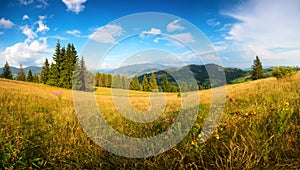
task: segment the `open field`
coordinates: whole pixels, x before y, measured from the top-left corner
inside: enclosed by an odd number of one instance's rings
[[[214,134],[204,143],[198,142],[201,129],[210,105],[211,90],[204,90],[196,93],[200,96],[200,108],[196,122],[187,136],[176,146],[168,151],[156,156],[140,159],[130,159],[114,155],[102,149],[89,139],[82,129],[76,116],[73,104],[72,91],[38,84],[0,79],[0,168],[11,169],[26,169],[30,168],[39,169],[128,169],[132,168],[141,169],[267,169],[300,169],[300,163],[300,77],[300,73],[289,79],[277,80],[272,78],[226,86],[226,106],[222,114],[221,120]],[[110,88],[98,88],[96,92],[96,99],[101,111],[106,119],[115,129],[129,136],[142,137],[154,136],[162,132],[171,126],[181,107],[182,98],[176,93],[166,93],[166,107],[160,118],[149,124],[135,123],[129,121],[120,115],[114,105]],[[129,91],[130,101],[135,108],[141,111],[147,111],[151,106],[149,100],[150,93]],[[188,98],[190,94],[182,94],[182,96]]]

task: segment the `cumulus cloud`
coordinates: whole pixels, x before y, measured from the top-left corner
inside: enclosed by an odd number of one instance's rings
[[[85,6],[83,4],[88,0],[62,0],[63,3],[67,6],[67,10],[69,11],[76,12],[74,13],[78,14],[82,11],[84,10]]]
[[[28,37],[28,39],[33,39],[38,36],[37,35],[32,29],[33,28],[31,28],[27,25],[21,27],[22,33]]]
[[[7,61],[9,61],[9,64],[13,66],[18,66],[21,64],[24,66],[38,65],[42,65],[45,55],[49,54],[52,51],[48,49],[47,43],[47,39],[46,38],[42,38],[38,40],[28,41],[17,43],[12,46],[8,47],[2,52],[0,54],[0,58],[4,58]]]
[[[8,29],[13,27],[14,25],[14,23],[12,21],[8,20],[4,19],[6,18],[1,18],[0,21],[0,28]]]
[[[225,39],[232,42],[234,47],[245,49],[247,49],[244,55],[255,53],[264,59],[273,62],[269,64],[280,64],[280,60],[286,60],[290,58],[295,58],[300,56],[300,36],[299,32],[300,28],[300,24],[299,20],[300,16],[300,12],[299,8],[300,4],[299,0],[293,0],[287,1],[275,0],[271,2],[267,0],[255,0],[244,2],[233,11],[227,11],[222,13],[240,21],[234,24],[233,25],[225,37]],[[299,58],[294,63],[299,65]],[[286,49],[284,50],[275,50],[277,49]],[[256,56],[247,56],[252,58]]]
[[[148,31],[143,31],[139,36],[142,38],[146,37],[144,36],[153,35],[151,36],[160,35],[161,34],[161,30],[156,28],[152,28]]]
[[[116,37],[121,36],[123,31],[122,27],[113,24],[109,24],[95,29],[94,34],[93,32],[90,36],[89,34],[89,38],[98,42],[105,43],[110,43],[115,44],[116,42],[115,36]]]
[[[78,30],[69,30],[65,32],[68,34],[73,35],[77,37],[80,37],[81,32]]]
[[[38,21],[37,23],[38,25],[38,29],[37,27],[36,33],[39,32],[45,33],[45,32],[50,30],[50,28],[46,25],[42,22],[44,21]]]
[[[22,18],[22,20],[30,19],[29,18],[29,16],[28,15],[24,15]]]
[[[181,31],[185,29],[186,28],[179,24],[180,20],[178,19],[179,20],[175,20],[168,24],[167,26],[167,30],[168,32],[172,32],[177,30]]]

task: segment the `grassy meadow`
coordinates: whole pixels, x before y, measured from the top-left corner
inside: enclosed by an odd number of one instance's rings
[[[143,169],[300,169],[300,72],[294,76],[287,79],[278,80],[271,78],[226,86],[226,105],[217,128],[211,137],[203,143],[199,142],[201,129],[210,106],[211,96],[211,90],[203,90],[196,93],[200,95],[200,109],[195,124],[183,141],[168,151],[156,156],[140,159],[133,159],[117,156],[104,150],[87,137],[80,125],[73,106],[72,91],[40,84],[0,79],[0,169]],[[181,107],[182,98],[176,93],[167,93],[165,110],[159,119],[147,124],[131,122],[120,115],[116,108],[109,88],[97,88],[95,95],[101,111],[109,124],[122,133],[130,136],[141,137],[147,137],[159,134],[171,126]],[[137,110],[146,111],[151,107],[149,100],[150,93],[138,91],[129,91],[130,102]],[[191,95],[183,92],[180,96]]]

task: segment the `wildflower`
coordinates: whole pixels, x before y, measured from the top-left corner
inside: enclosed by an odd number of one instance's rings
[[[59,100],[61,100],[63,92],[61,91],[54,91],[53,94],[57,96]]]
[[[217,133],[213,136],[218,140],[220,139],[220,138],[218,134]]]
[[[289,102],[285,102],[285,105],[288,106],[289,106]]]

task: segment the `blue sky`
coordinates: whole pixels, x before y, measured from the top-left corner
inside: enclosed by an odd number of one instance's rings
[[[224,66],[246,68],[251,67],[254,57],[258,55],[265,66],[284,65],[289,65],[293,66],[300,65],[300,21],[300,0],[294,0],[281,1],[277,0],[272,1],[266,0],[230,0],[226,1],[218,0],[190,0],[186,1],[172,0],[127,0],[13,0],[0,2],[0,67],[7,61],[13,66],[17,66],[21,64],[25,66],[42,65],[46,57],[51,60],[58,38],[64,47],[70,42],[74,44],[79,54],[85,57],[87,65],[90,69],[100,68],[104,69],[115,68],[123,65],[150,62],[169,65],[175,65],[179,63],[186,64],[194,63],[199,64],[213,62]]]

